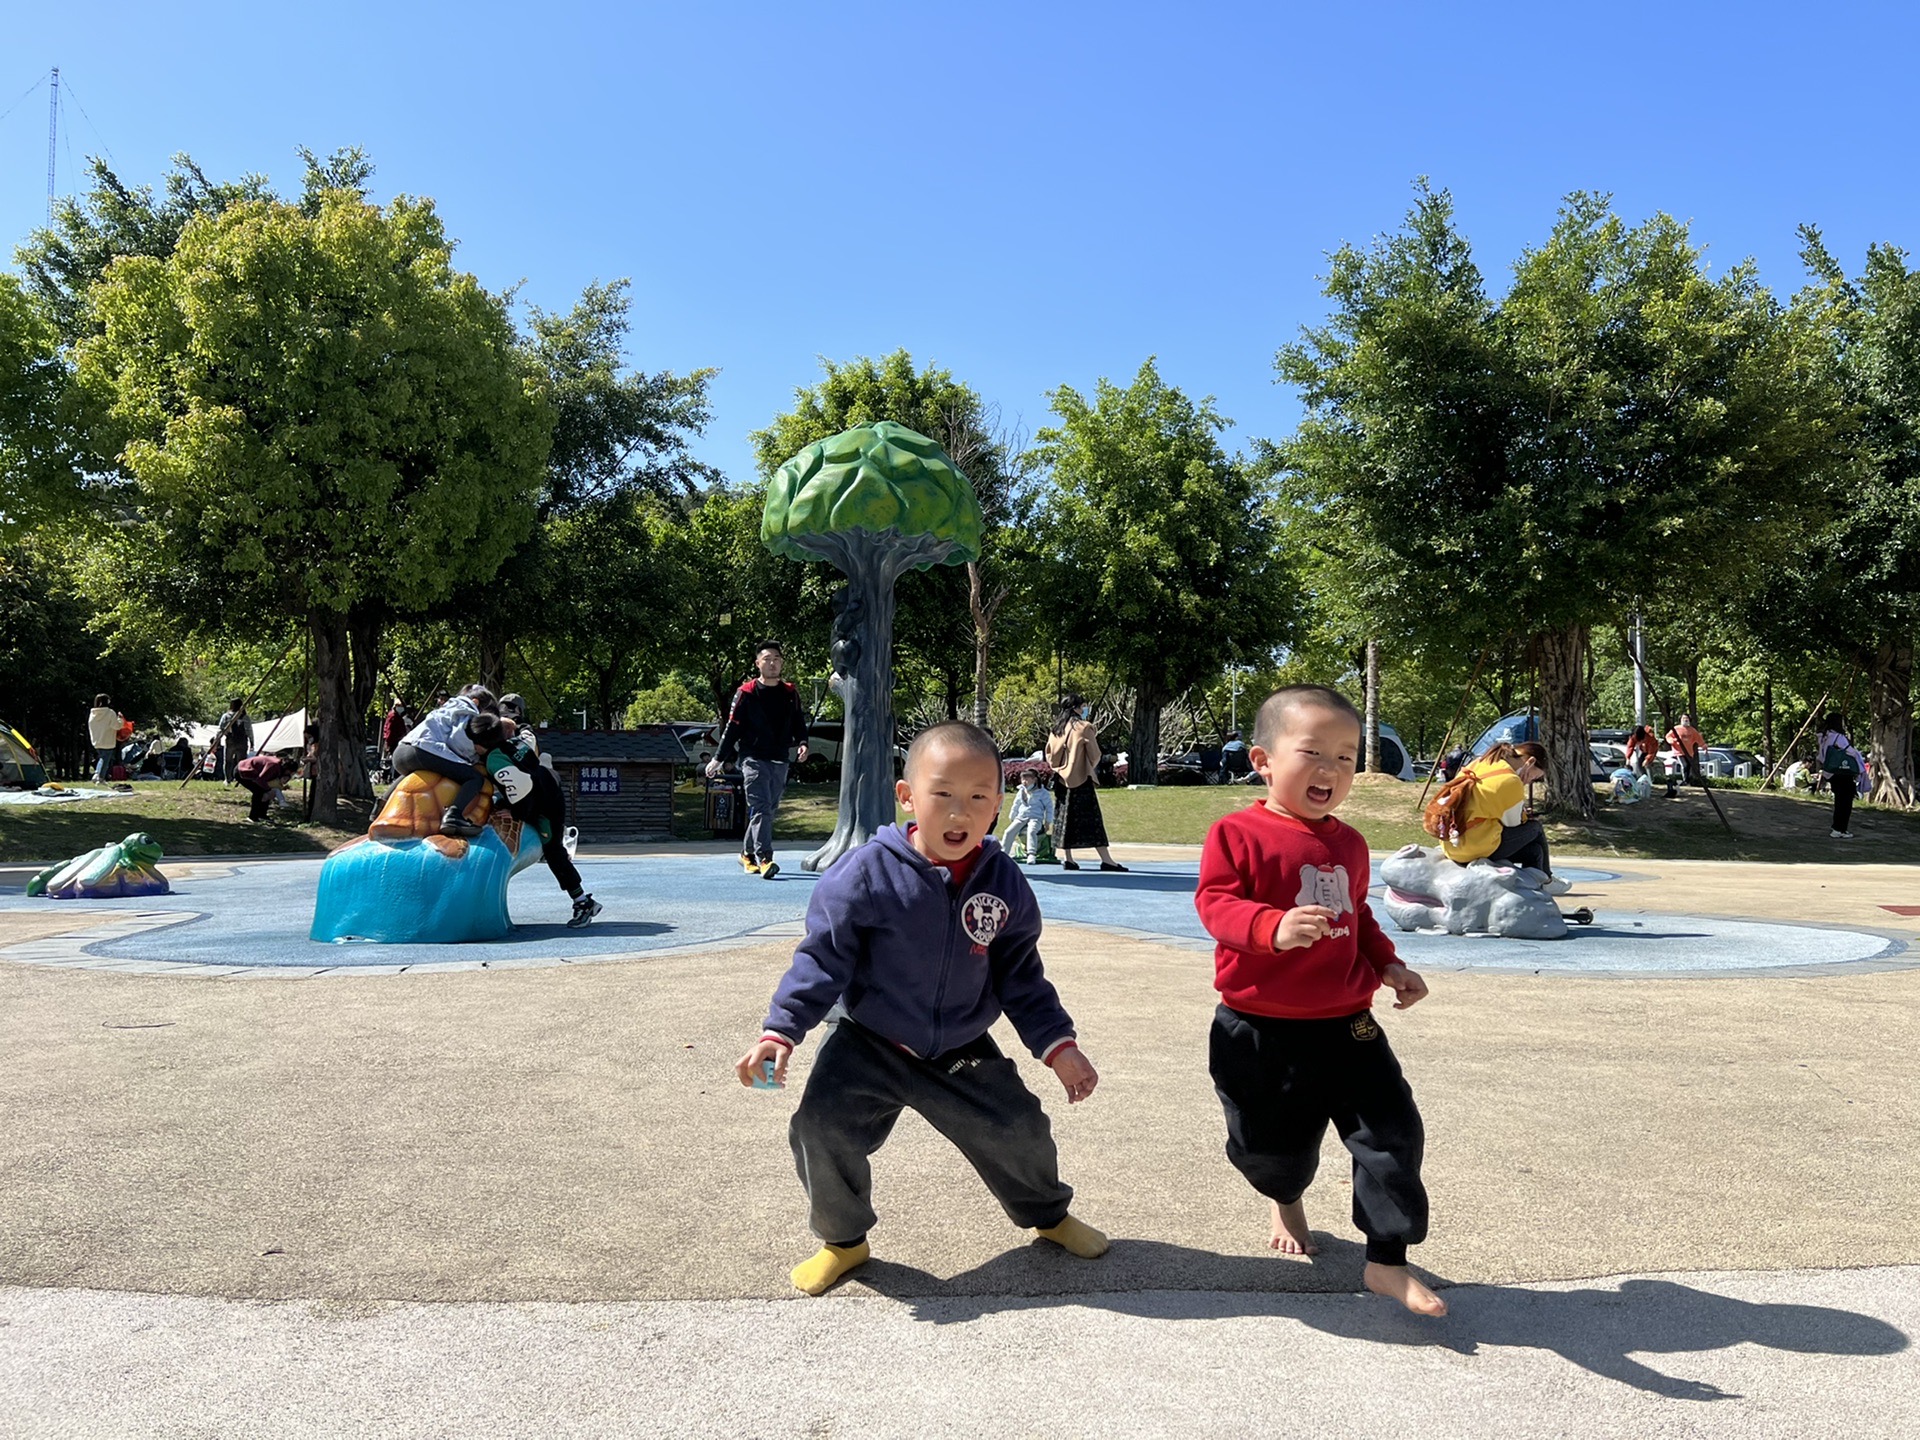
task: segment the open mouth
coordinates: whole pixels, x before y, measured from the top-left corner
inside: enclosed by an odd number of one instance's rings
[[[1445,902],[1436,896],[1431,896],[1415,892],[1405,891],[1393,886],[1387,886],[1386,891],[1387,898],[1401,904],[1428,906],[1437,909],[1446,909]]]
[[[942,838],[946,845],[957,849],[965,846],[970,838],[970,832],[963,830],[956,831],[950,830],[943,833]]]
[[[1318,806],[1331,803],[1333,796],[1333,791],[1331,787],[1319,786],[1309,786],[1305,792],[1307,800],[1312,804]]]

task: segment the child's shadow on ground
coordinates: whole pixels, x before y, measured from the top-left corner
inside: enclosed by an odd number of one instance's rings
[[[1172,875],[1135,871],[1121,873],[1099,872],[1096,867],[1084,866],[1079,874],[1041,867],[1026,870],[1030,882],[1137,892],[1193,893],[1198,881],[1194,875]]]
[[[1442,1286],[1451,1313],[1440,1321],[1417,1319],[1383,1298],[1369,1296],[1335,1304],[1319,1296],[1359,1293],[1365,1252],[1355,1243],[1320,1236],[1322,1252],[1311,1265],[1277,1257],[1231,1256],[1156,1241],[1118,1240],[1100,1261],[1079,1261],[1037,1240],[945,1281],[915,1268],[874,1259],[857,1273],[866,1288],[909,1305],[914,1318],[935,1324],[964,1323],[988,1314],[1070,1303],[1155,1319],[1214,1319],[1238,1316],[1285,1318],[1343,1338],[1395,1345],[1438,1346],[1471,1356],[1483,1345],[1547,1350],[1593,1374],[1668,1398],[1702,1400],[1740,1398],[1709,1383],[1668,1376],[1633,1358],[1634,1353],[1705,1353],[1749,1343],[1795,1353],[1847,1356],[1894,1355],[1910,1344],[1904,1332],[1876,1318],[1825,1306],[1739,1301],[1663,1279],[1629,1279],[1614,1289],[1542,1290],[1486,1285]]]

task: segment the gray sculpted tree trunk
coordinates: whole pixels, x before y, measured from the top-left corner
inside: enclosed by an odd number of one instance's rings
[[[1537,635],[1533,647],[1539,676],[1541,741],[1547,752],[1547,799],[1550,807],[1571,817],[1591,818],[1595,810],[1591,773],[1585,679],[1588,632],[1584,625],[1572,624]]]
[[[1878,803],[1907,807],[1916,799],[1912,685],[1914,649],[1911,639],[1882,640],[1873,655],[1870,679],[1870,759],[1874,772],[1871,799]]]
[[[896,581],[906,571],[945,553],[947,542],[928,537],[904,540],[892,549],[869,543],[857,534],[816,537],[815,543],[848,576],[849,586],[838,600],[832,648],[836,683],[846,719],[841,760],[842,770],[836,828],[827,842],[802,862],[804,870],[819,872],[893,822],[895,812],[893,684],[893,629]]]

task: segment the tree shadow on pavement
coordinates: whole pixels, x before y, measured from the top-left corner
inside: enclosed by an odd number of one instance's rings
[[[1824,1306],[1739,1300],[1664,1279],[1628,1279],[1615,1288],[1547,1289],[1477,1284],[1454,1285],[1426,1271],[1418,1272],[1443,1291],[1451,1313],[1438,1321],[1417,1318],[1387,1300],[1362,1293],[1363,1248],[1353,1242],[1321,1236],[1322,1253],[1311,1263],[1278,1256],[1232,1256],[1155,1241],[1118,1240],[1100,1261],[1080,1261],[1039,1240],[944,1281],[919,1269],[875,1259],[857,1273],[866,1290],[906,1303],[914,1319],[934,1324],[966,1323],[988,1314],[1069,1304],[1164,1320],[1264,1317],[1294,1321],[1334,1336],[1379,1344],[1438,1347],[1469,1356],[1488,1346],[1548,1351],[1594,1375],[1663,1397],[1704,1401],[1741,1398],[1710,1383],[1670,1376],[1633,1357],[1644,1354],[1709,1353],[1748,1343],[1786,1352],[1839,1356],[1885,1356],[1905,1350],[1911,1341],[1903,1331],[1875,1317]]]

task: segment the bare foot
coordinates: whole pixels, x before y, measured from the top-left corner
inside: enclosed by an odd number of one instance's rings
[[[1283,1205],[1277,1201],[1272,1202],[1272,1229],[1269,1246],[1283,1253],[1309,1255],[1317,1254],[1320,1248],[1312,1241],[1302,1201],[1297,1200],[1289,1205]]]
[[[1368,1262],[1363,1272],[1363,1284],[1372,1292],[1396,1300],[1413,1313],[1429,1317],[1441,1317],[1448,1312],[1445,1302],[1411,1273],[1407,1267]]]

